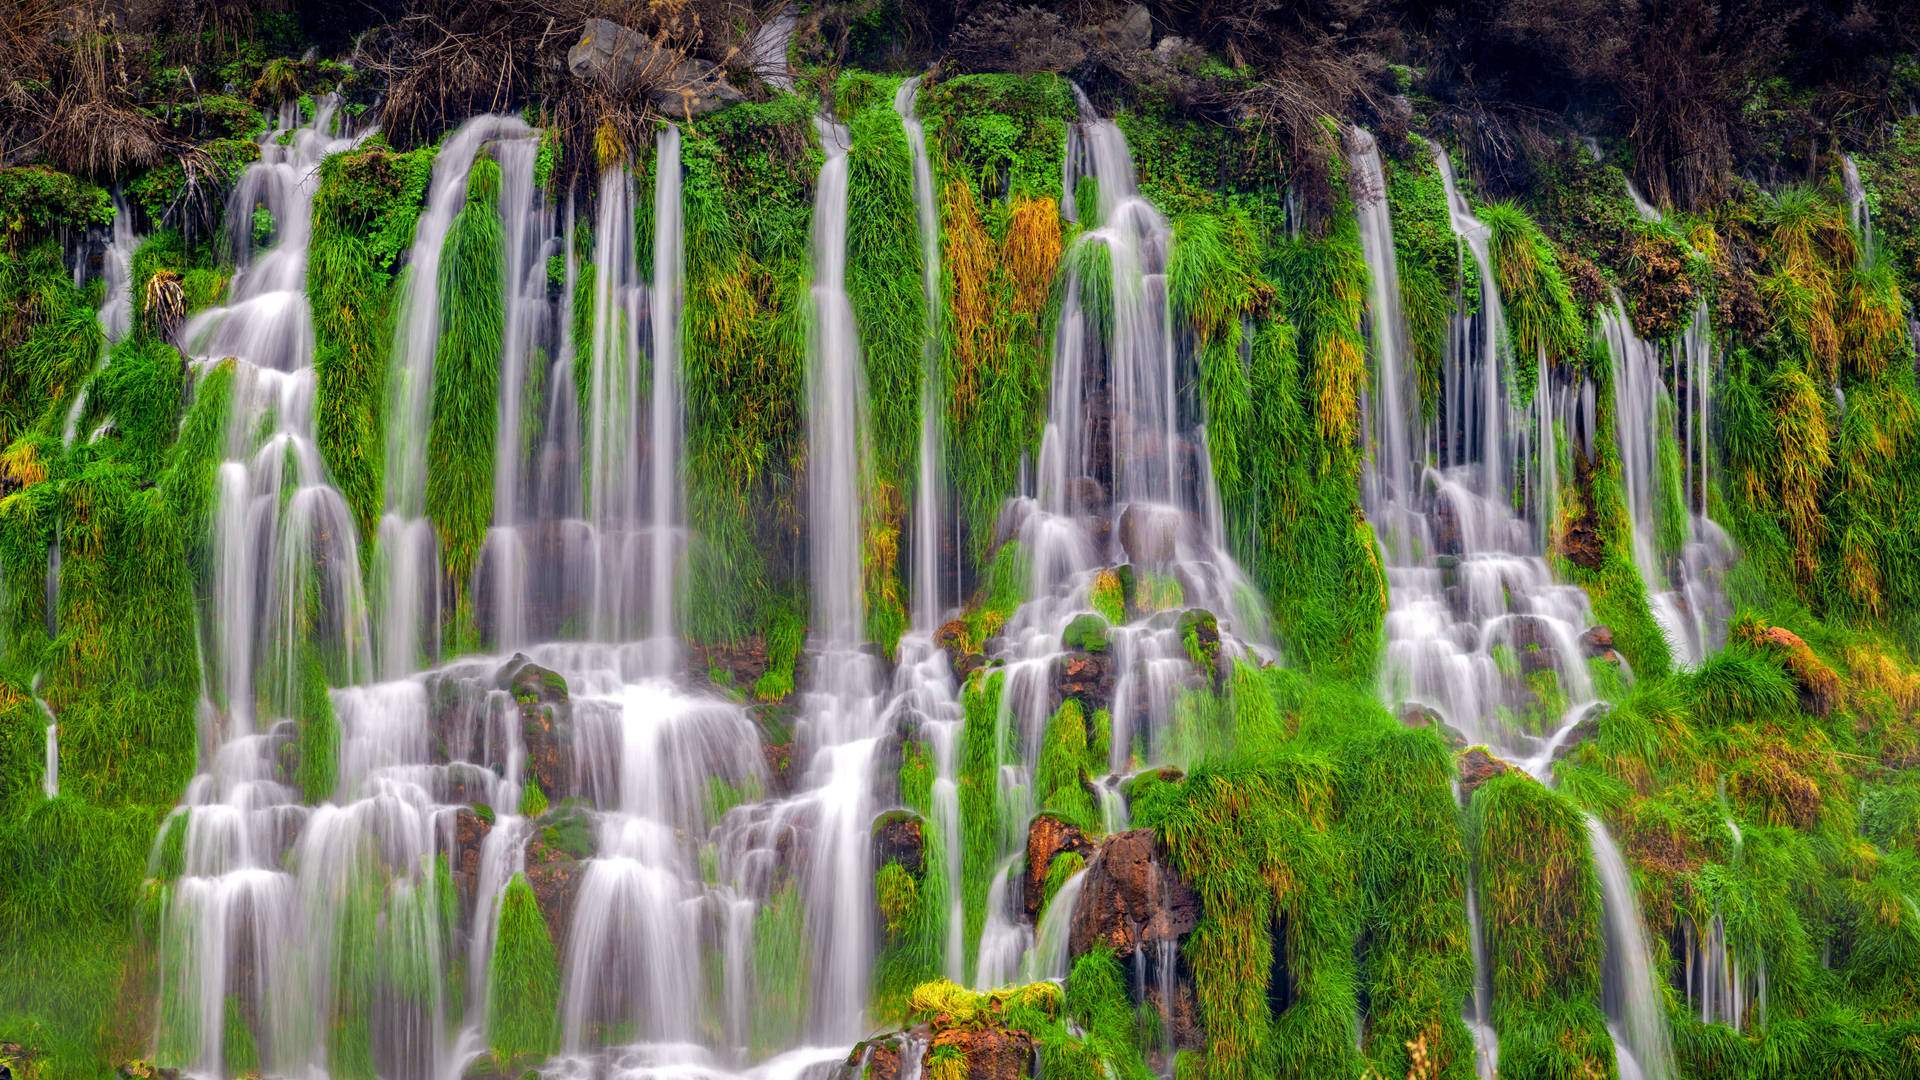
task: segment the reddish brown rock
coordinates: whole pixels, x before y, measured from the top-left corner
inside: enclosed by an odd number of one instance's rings
[[[1125,965],[1130,963],[1135,952],[1144,946],[1178,942],[1197,926],[1202,911],[1199,897],[1163,857],[1152,829],[1139,829],[1109,837],[1089,863],[1070,933],[1070,953],[1077,957],[1097,943],[1105,943]]]
[[[1107,707],[1111,700],[1115,682],[1112,661],[1107,654],[1067,654],[1056,667],[1055,696],[1056,704],[1070,698],[1080,700],[1089,712]]]
[[[1486,782],[1498,776],[1515,771],[1514,767],[1492,755],[1484,747],[1476,747],[1463,752],[1458,759],[1458,771],[1462,801],[1470,801],[1475,791]]]
[[[491,828],[491,823],[470,807],[463,806],[456,812],[454,824],[454,839],[451,872],[464,897],[470,900],[477,885],[483,843]]]
[[[902,1061],[899,1047],[890,1038],[886,1040],[877,1039],[856,1044],[845,1062],[846,1075],[857,1080],[900,1080]]]
[[[1085,859],[1091,859],[1097,849],[1081,830],[1048,814],[1035,816],[1030,826],[1027,847],[1024,905],[1027,916],[1031,919],[1037,916],[1040,901],[1044,895],[1045,883],[1054,859],[1063,852],[1075,852]]]
[[[1411,729],[1434,728],[1449,749],[1457,752],[1467,747],[1467,741],[1459,731],[1447,723],[1437,710],[1418,703],[1408,703],[1402,706],[1399,717],[1403,725]]]
[[[587,867],[583,862],[563,859],[529,866],[525,872],[529,884],[533,890],[558,955],[564,956],[575,897]]]
[[[932,1039],[932,1049],[953,1046],[965,1057],[967,1080],[1023,1080],[1032,1074],[1036,1043],[1028,1033],[991,1027],[973,1030],[951,1029],[939,1032]]]

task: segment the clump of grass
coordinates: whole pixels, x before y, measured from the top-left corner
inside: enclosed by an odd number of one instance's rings
[[[438,284],[442,331],[434,362],[432,422],[428,440],[427,510],[442,541],[444,573],[463,597],[472,576],[492,513],[494,448],[498,362],[504,334],[503,307],[504,247],[497,205],[500,178],[498,164],[483,158],[473,164],[467,203],[450,226]]]
[[[499,926],[489,972],[487,1041],[495,1062],[504,1070],[539,1064],[558,1047],[557,1011],[559,996],[559,970],[551,937],[533,891],[523,873],[516,873],[502,896]]]
[[[1539,363],[1561,362],[1583,354],[1588,337],[1553,246],[1537,226],[1516,204],[1502,202],[1479,207],[1478,214],[1491,231],[1489,250],[1500,287],[1515,357],[1514,384],[1510,390],[1522,403],[1532,400]]]

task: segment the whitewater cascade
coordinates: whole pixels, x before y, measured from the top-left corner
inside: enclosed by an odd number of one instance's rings
[[[1612,363],[1617,436],[1635,567],[1646,586],[1650,610],[1666,636],[1675,660],[1691,667],[1724,644],[1731,611],[1720,583],[1735,554],[1730,537],[1706,515],[1706,497],[1710,484],[1708,443],[1712,344],[1704,300],[1663,363],[1660,348],[1635,336],[1623,302],[1616,294],[1613,308],[1600,310],[1601,329]],[[1665,372],[1670,371],[1679,391],[1670,390]]]
[[[1431,420],[1424,420],[1412,384],[1379,147],[1361,132],[1351,150],[1363,250],[1373,282],[1367,323],[1374,392],[1368,403],[1371,459],[1363,485],[1363,503],[1378,535],[1389,589],[1382,694],[1395,710],[1435,715],[1469,740],[1494,746],[1536,775],[1544,775],[1560,742],[1596,700],[1580,637],[1592,620],[1585,591],[1556,581],[1543,555],[1554,489],[1553,454],[1544,452],[1555,424],[1577,433],[1590,413],[1590,386],[1572,395],[1550,393],[1544,364],[1530,405],[1517,407],[1511,389],[1516,367],[1488,247],[1489,232],[1460,195],[1445,151],[1435,151],[1466,273],[1478,275],[1479,307],[1455,312],[1449,323],[1438,405]],[[1528,682],[1549,674],[1559,694],[1544,701]],[[1527,494],[1525,519],[1514,513],[1516,484]],[[1504,706],[1518,726],[1494,721]]]
[[[1057,941],[1027,925],[1019,869],[1035,804],[1033,778],[1048,723],[1059,701],[1055,677],[1077,655],[1064,638],[1074,620],[1095,615],[1090,592],[1099,576],[1126,566],[1140,584],[1122,625],[1107,627],[1107,665],[1112,678],[1110,777],[1096,781],[1103,827],[1111,834],[1128,827],[1120,780],[1151,764],[1191,764],[1197,735],[1175,725],[1176,701],[1195,683],[1180,631],[1180,613],[1209,613],[1218,620],[1218,665],[1275,659],[1263,600],[1222,544],[1222,519],[1199,405],[1179,389],[1193,385],[1191,351],[1168,303],[1166,267],[1174,239],[1163,216],[1140,192],[1128,143],[1116,123],[1100,118],[1076,87],[1081,116],[1069,131],[1062,206],[1086,177],[1098,188],[1098,213],[1063,260],[1063,303],[1055,336],[1048,410],[1032,491],[1010,500],[1002,515],[1001,533],[1017,541],[1028,564],[1027,598],[1003,626],[994,655],[1005,671],[994,733],[1001,763],[996,801],[1004,825],[972,985],[991,988],[1015,981],[1026,971],[1056,971],[1062,962]],[[1139,988],[1171,981],[1173,953],[1140,951],[1135,975]],[[1077,270],[1089,254],[1103,254],[1111,268],[1103,294]],[[1042,922],[1072,917],[1050,907]]]
[[[317,101],[313,123],[302,127],[297,106],[283,106],[276,127],[261,137],[261,159],[243,173],[229,202],[230,242],[238,263],[225,304],[195,316],[177,334],[182,348],[195,364],[199,386],[230,359],[229,417],[222,462],[217,470],[210,557],[211,597],[203,649],[212,694],[202,742],[204,756],[230,738],[255,734],[255,706],[264,705],[273,717],[289,715],[297,699],[311,590],[318,588],[321,644],[332,674],[351,681],[369,671],[368,615],[360,579],[356,524],[340,493],[332,487],[314,441],[315,378],[312,366],[313,331],[305,288],[312,205],[320,159],[353,146],[357,139],[336,134],[337,101]],[[250,231],[256,206],[273,215],[273,247],[254,253]]]
[[[523,425],[529,376],[549,340],[554,309],[548,300],[547,264],[557,245],[549,202],[535,182],[538,146],[535,139],[506,139],[495,142],[492,151],[502,171],[499,201],[503,227],[503,337],[498,369],[496,430],[493,469],[493,517],[481,556],[480,575],[487,585],[479,591],[496,649],[526,645],[530,634],[527,618],[529,545],[518,526],[522,516],[528,456]]]
[[[423,658],[440,654],[441,599],[438,536],[426,515],[427,437],[431,429],[435,356],[440,342],[442,312],[438,292],[441,257],[449,231],[468,198],[468,179],[474,161],[485,144],[508,140],[532,140],[536,133],[517,117],[486,114],[469,119],[443,143],[434,160],[426,206],[419,217],[395,307],[395,331],[385,414],[385,504],[376,545],[376,580],[382,597],[377,666],[382,678],[397,678],[418,669]],[[431,628],[432,641],[422,640],[424,629]]]
[[[196,316],[178,334],[201,386],[223,370],[231,381],[225,461],[218,467],[209,562],[211,595],[203,618],[208,696],[202,705],[201,770],[156,840],[150,873],[176,875],[162,913],[158,1053],[213,1075],[221,1074],[228,1009],[239,1009],[257,1031],[260,1067],[289,1074],[323,1061],[324,1032],[308,1003],[331,1000],[336,968],[327,960],[354,855],[328,843],[337,834],[316,824],[291,845],[290,822],[340,820],[339,807],[304,809],[274,762],[295,736],[292,721],[304,648],[318,647],[338,678],[350,680],[371,669],[353,517],[328,480],[313,441],[312,329],[304,290],[317,163],[357,141],[336,133],[337,101],[318,99],[311,125],[299,125],[299,108],[289,103],[260,142],[262,158],[243,173],[227,208],[238,265],[225,305]],[[275,243],[265,252],[252,251],[250,230],[256,206],[273,215]],[[403,829],[387,835],[402,849],[411,835]],[[305,628],[309,610],[321,612],[317,627]]]
[[[1598,818],[1588,815],[1587,820],[1596,873],[1601,886],[1606,949],[1602,996],[1623,1080],[1672,1080],[1676,1075],[1663,1000],[1658,985],[1630,872],[1617,845]]]
[[[1373,138],[1357,131],[1349,144],[1362,248],[1372,276],[1367,329],[1375,383],[1368,416],[1372,461],[1363,485],[1363,501],[1378,533],[1389,584],[1383,695],[1403,716],[1421,712],[1492,748],[1546,784],[1562,742],[1598,705],[1581,637],[1591,618],[1584,590],[1555,581],[1543,556],[1555,510],[1557,434],[1593,456],[1596,422],[1595,388],[1583,377],[1572,387],[1553,387],[1542,358],[1531,403],[1523,409],[1510,404],[1515,366],[1488,247],[1489,232],[1460,193],[1446,152],[1435,147],[1454,231],[1479,281],[1480,310],[1454,313],[1435,418],[1427,422],[1408,401],[1405,338],[1381,158]],[[1705,381],[1711,356],[1700,320],[1675,355],[1689,393],[1677,443],[1655,351],[1632,338],[1621,313],[1609,325],[1629,502],[1648,501],[1656,437],[1667,438],[1668,484],[1687,532],[1686,574],[1668,597],[1677,648],[1710,649],[1717,597],[1715,529],[1679,486],[1695,477],[1705,490]],[[1673,1076],[1670,1041],[1628,867],[1598,819],[1588,819],[1596,870],[1603,892],[1608,949],[1605,1000],[1624,1076],[1660,1080]],[[1476,973],[1468,1023],[1477,1043],[1476,1071],[1485,1078],[1498,1068],[1486,951],[1471,883],[1468,910]],[[1634,542],[1652,552],[1652,511],[1635,515]],[[1541,694],[1528,681],[1549,674],[1556,694]],[[1520,718],[1518,726],[1492,721],[1501,710]],[[1531,521],[1514,516],[1517,489]]]
[[[134,232],[131,211],[120,192],[116,190],[113,196],[114,217],[109,241],[102,253],[102,277],[106,284],[106,295],[97,317],[103,338],[102,351],[93,373],[96,377],[107,363],[112,347],[126,337],[132,326],[133,311],[132,284],[132,259],[144,239]],[[63,429],[63,442],[70,446],[76,442],[89,399],[92,379],[84,380],[69,410]]]
[[[935,775],[931,790],[931,828],[937,832],[943,854],[948,903],[944,975],[959,984],[967,980],[961,880],[962,868],[957,742],[964,719],[952,668],[934,636],[951,607],[946,600],[947,575],[941,548],[946,536],[942,520],[948,497],[943,459],[946,399],[941,351],[943,306],[941,293],[939,217],[924,129],[916,114],[920,79],[904,80],[893,102],[906,134],[911,161],[917,228],[920,242],[926,333],[922,351],[918,467],[911,539],[911,617],[909,629],[901,638],[889,721],[898,729],[907,718],[930,749]],[[954,594],[958,594],[956,558]]]

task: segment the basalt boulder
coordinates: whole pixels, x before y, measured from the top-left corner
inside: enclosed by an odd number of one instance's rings
[[[1069,936],[1071,955],[1079,956],[1099,942],[1109,946],[1124,966],[1130,964],[1136,951],[1146,947],[1178,942],[1197,926],[1201,915],[1200,897],[1170,864],[1151,829],[1138,829],[1108,837],[1089,863]]]
[[[1022,1080],[1033,1075],[1037,1044],[1029,1033],[994,1026],[975,1029],[947,1029],[934,1035],[929,1056],[945,1047],[950,1047],[964,1057],[966,1080]]]
[[[450,871],[464,899],[471,901],[478,883],[482,850],[485,840],[493,826],[493,813],[489,808],[484,811],[470,806],[463,806],[456,812],[454,820],[454,839]]]
[[[1399,718],[1404,726],[1415,729],[1433,728],[1450,750],[1457,752],[1466,748],[1468,743],[1464,735],[1446,722],[1444,718],[1437,710],[1425,705],[1410,702],[1401,707]]]
[[[574,772],[572,706],[565,678],[517,653],[499,671],[497,685],[511,694],[519,711],[526,775],[537,783],[551,801],[571,796]]]
[[[1460,754],[1456,762],[1462,801],[1469,801],[1478,788],[1493,778],[1516,770],[1513,766],[1489,753],[1484,747],[1474,747]]]
[[[1111,701],[1116,680],[1113,661],[1109,654],[1070,653],[1060,659],[1055,666],[1054,700],[1055,706],[1069,698],[1077,700],[1090,712],[1107,707]]]
[[[872,865],[877,869],[895,861],[917,880],[924,874],[924,839],[922,822],[918,815],[906,810],[893,810],[882,814],[874,823],[872,833]]]

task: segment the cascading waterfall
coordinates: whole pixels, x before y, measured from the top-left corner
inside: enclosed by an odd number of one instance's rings
[[[529,546],[518,525],[523,512],[523,491],[528,462],[523,423],[530,370],[540,360],[555,311],[547,298],[547,263],[556,246],[548,200],[535,182],[538,146],[534,139],[505,139],[494,144],[501,169],[500,209],[503,222],[504,271],[503,342],[500,354],[493,470],[493,518],[481,557],[481,575],[488,584],[483,594],[490,604],[491,640],[501,650],[527,643],[530,631],[527,619]]]
[[[327,846],[342,833],[317,826],[351,813],[333,805],[305,811],[275,766],[280,750],[293,740],[298,673],[309,641],[348,680],[371,669],[353,517],[328,479],[313,443],[312,332],[304,290],[311,207],[318,162],[357,141],[334,133],[337,101],[317,100],[313,124],[298,127],[299,109],[287,104],[233,193],[227,219],[249,229],[256,205],[273,214],[275,246],[255,256],[244,232],[232,238],[240,261],[225,305],[196,316],[179,334],[203,381],[221,363],[233,366],[227,459],[217,470],[206,626],[209,699],[203,704],[202,767],[154,845],[153,875],[172,876],[162,918],[159,1053],[219,1076],[229,1007],[241,1010],[257,1033],[260,1065],[271,1072],[292,1073],[323,1061],[324,1034],[309,1003],[332,1000],[339,972],[330,953],[341,899],[359,859],[378,856],[372,845]],[[416,1049],[430,1042],[435,1025],[409,1025],[397,1009],[392,1023]],[[404,860],[417,830],[387,829],[385,854]],[[310,818],[298,843],[286,825]],[[396,1067],[394,1075],[425,1077],[427,1072]],[[299,871],[283,870],[289,854]]]
[[[1870,270],[1874,264],[1875,258],[1871,219],[1871,211],[1866,191],[1862,182],[1856,161],[1851,154],[1841,153],[1840,158],[1842,172],[1843,190],[1848,202],[1850,223],[1858,239],[1863,261]]]
[[[1393,708],[1431,712],[1469,738],[1501,749],[1538,776],[1544,773],[1560,740],[1594,704],[1594,687],[1578,640],[1591,618],[1585,591],[1556,581],[1542,554],[1546,493],[1558,483],[1551,471],[1554,455],[1537,451],[1550,443],[1552,398],[1543,371],[1527,414],[1511,405],[1515,365],[1488,246],[1489,233],[1459,192],[1445,151],[1435,150],[1466,272],[1478,275],[1479,308],[1455,312],[1451,321],[1435,418],[1423,424],[1405,365],[1405,336],[1379,150],[1369,137],[1356,139],[1352,155],[1363,249],[1373,282],[1368,331],[1375,390],[1370,405],[1371,462],[1363,487],[1366,509],[1378,532],[1389,590],[1382,692]],[[1552,715],[1526,717],[1540,708],[1525,676],[1550,672],[1566,704]],[[1538,473],[1528,479],[1533,521],[1514,515],[1515,475],[1525,476],[1529,459]],[[1494,721],[1503,708],[1522,718],[1518,727]]]
[[[1712,350],[1704,302],[1672,349],[1670,368],[1681,385],[1678,404],[1663,378],[1660,349],[1636,336],[1622,301],[1616,295],[1613,308],[1600,311],[1601,329],[1612,361],[1616,423],[1624,492],[1631,521],[1633,559],[1647,590],[1650,609],[1668,639],[1675,661],[1694,666],[1724,643],[1730,610],[1719,582],[1734,557],[1730,537],[1705,514],[1705,491],[1712,480],[1707,473],[1708,387]]]
[[[879,670],[874,658],[864,652],[863,520],[868,463],[866,391],[860,339],[845,286],[849,135],[846,129],[821,118],[815,122],[825,157],[816,185],[812,234],[814,323],[810,330],[807,378],[808,543],[812,604],[810,647],[816,657],[796,739],[810,757],[807,778],[816,817],[813,861],[806,880],[810,937],[817,949],[810,1032],[823,1041],[850,1038],[863,1026],[872,940],[870,843],[866,832],[873,817],[873,774],[880,733]]]
[[[1630,872],[1616,844],[1598,819],[1589,815],[1587,820],[1596,873],[1601,885],[1607,956],[1603,973],[1603,1004],[1611,1025],[1622,1080],[1669,1080],[1676,1075],[1664,1009]]]
[[[1115,676],[1111,712],[1111,769],[1121,775],[1197,752],[1174,726],[1175,702],[1193,671],[1173,610],[1205,610],[1219,620],[1219,664],[1274,659],[1263,601],[1232,557],[1220,546],[1221,516],[1198,404],[1181,392],[1192,384],[1189,333],[1169,308],[1166,271],[1173,238],[1164,218],[1140,193],[1128,143],[1116,123],[1101,119],[1076,87],[1081,119],[1070,129],[1064,193],[1090,177],[1098,191],[1098,213],[1064,260],[1064,299],[1055,337],[1047,423],[1042,438],[1035,490],[1009,501],[1002,529],[1020,542],[1031,567],[1026,600],[1007,621],[994,654],[1006,671],[995,735],[1002,766],[996,798],[1007,828],[1000,840],[1001,862],[991,885],[973,985],[992,988],[1017,978],[1035,942],[1020,914],[1016,871],[1033,810],[1032,776],[1055,701],[1055,673],[1071,655],[1064,632],[1077,617],[1092,614],[1091,587],[1103,569],[1125,564],[1161,596],[1144,600],[1108,633],[1108,653]],[[1123,802],[1102,798],[1108,830],[1126,828]],[[1105,282],[1087,280],[1076,267],[1103,257],[1111,268]]]
[[[964,924],[961,889],[962,854],[956,744],[963,718],[950,663],[932,638],[948,609],[940,547],[945,534],[942,518],[948,496],[942,464],[945,399],[941,358],[943,305],[941,291],[939,218],[924,130],[915,112],[920,81],[918,77],[903,81],[893,105],[901,117],[911,156],[916,219],[922,257],[922,288],[927,323],[922,352],[921,421],[911,547],[913,561],[911,627],[899,643],[900,662],[894,684],[895,705],[918,718],[919,730],[931,748],[936,773],[931,792],[932,827],[938,831],[944,854],[948,898],[945,974],[954,982],[965,982]]]
[[[1362,246],[1372,277],[1368,326],[1375,385],[1369,429],[1374,456],[1362,492],[1379,534],[1390,589],[1383,693],[1401,712],[1424,711],[1504,754],[1545,783],[1561,743],[1596,703],[1578,636],[1591,620],[1584,591],[1555,581],[1542,555],[1553,510],[1556,427],[1592,453],[1594,406],[1591,386],[1554,390],[1542,361],[1528,417],[1508,404],[1513,362],[1488,246],[1488,233],[1458,189],[1447,153],[1435,148],[1454,230],[1479,279],[1480,311],[1458,311],[1452,321],[1437,417],[1418,441],[1408,433],[1421,419],[1405,400],[1404,323],[1399,307],[1391,234],[1378,147],[1363,132],[1352,141],[1352,161]],[[1624,1077],[1670,1078],[1671,1050],[1631,882],[1624,861],[1597,820],[1590,820],[1594,854],[1605,897],[1608,938],[1608,1015],[1614,1018]],[[1477,974],[1468,1022],[1477,1042],[1476,1069],[1483,1077],[1498,1067],[1485,946],[1471,889],[1468,908]],[[1490,722],[1502,707],[1524,717],[1533,695],[1520,675],[1552,673],[1566,704],[1556,715],[1538,715],[1518,726]],[[1529,471],[1531,523],[1513,516],[1512,483]],[[1639,418],[1651,414],[1622,397],[1617,416]],[[1402,460],[1416,444],[1421,460]]]
[[[338,102],[323,98],[311,126],[300,127],[297,107],[282,107],[279,125],[261,138],[261,160],[243,173],[230,202],[233,249],[241,256],[226,303],[189,320],[178,335],[183,351],[193,358],[202,380],[229,357],[233,365],[225,457],[216,474],[207,657],[215,730],[202,735],[206,752],[255,731],[255,707],[263,704],[276,716],[288,715],[296,701],[312,588],[320,589],[318,635],[336,674],[350,679],[369,670],[368,618],[360,581],[357,530],[351,512],[330,482],[314,441],[313,330],[304,286],[318,161],[357,140],[332,134]],[[250,249],[251,212],[258,205],[274,216],[274,247],[255,256]]]
[[[132,279],[132,260],[143,239],[133,230],[131,210],[118,190],[113,195],[114,219],[111,228],[111,239],[102,252],[102,277],[106,283],[106,295],[97,317],[103,337],[103,347],[94,374],[106,365],[112,346],[124,339],[131,329],[133,316]],[[63,431],[63,442],[70,446],[76,441],[89,398],[92,378],[83,382],[67,415]]]
[[[676,659],[674,579],[680,544],[676,531],[682,517],[679,466],[683,437],[682,373],[680,356],[684,238],[679,128],[669,123],[658,135],[655,169],[656,176],[651,327],[653,380],[650,401],[649,495],[651,512],[648,633],[656,671],[670,670]]]
[[[488,143],[531,140],[535,133],[518,117],[488,114],[470,119],[444,141],[434,160],[426,206],[419,218],[395,308],[395,335],[385,414],[386,499],[376,549],[381,600],[378,669],[382,678],[396,678],[417,670],[424,655],[437,655],[441,597],[437,534],[426,515],[427,437],[431,428],[434,362],[440,339],[442,309],[438,294],[441,256],[455,217],[467,202],[468,175],[477,156]]]

